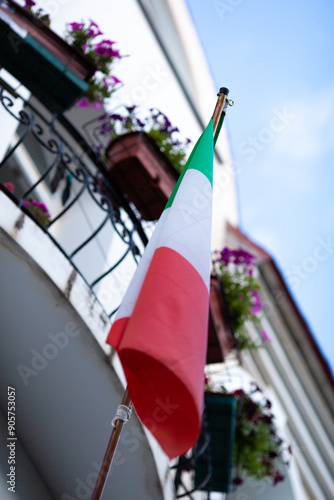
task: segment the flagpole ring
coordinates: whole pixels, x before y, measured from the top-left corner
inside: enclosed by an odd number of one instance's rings
[[[117,421],[119,420],[123,422],[123,423],[127,423],[129,420],[131,416],[132,412],[132,407],[129,407],[125,405],[120,404],[117,409],[116,412],[115,416],[111,423],[114,428],[115,426]]]

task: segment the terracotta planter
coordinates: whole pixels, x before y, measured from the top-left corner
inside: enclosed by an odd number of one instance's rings
[[[96,68],[87,58],[76,49],[67,44],[64,40],[57,35],[44,23],[11,0],[7,0],[0,8],[0,64],[6,69],[26,87],[47,107],[54,112],[63,112],[73,104],[89,87],[87,81],[94,73]]]
[[[212,468],[212,472],[210,480],[206,482],[209,478],[208,458],[203,455],[198,456],[195,460],[195,487],[202,490],[211,491],[227,492],[231,491],[232,483],[232,473],[236,420],[236,415],[237,401],[233,396],[214,393],[205,393],[205,404],[207,428],[206,431],[210,436],[210,442],[208,450]],[[203,430],[195,449],[195,456],[197,450],[201,449],[205,440],[205,433]]]
[[[227,316],[221,291],[217,278],[211,275],[210,284],[210,301],[209,324],[208,341],[207,360],[207,364],[223,362],[227,354],[234,346],[234,341],[232,333],[228,324]]]
[[[106,150],[106,154],[108,161],[108,169],[110,181],[115,184],[128,198],[135,206],[140,213],[143,219],[153,221],[159,218],[170,196],[177,181],[179,175],[167,158],[160,150],[156,144],[147,134],[140,132],[133,132],[125,135],[120,136],[110,143]]]

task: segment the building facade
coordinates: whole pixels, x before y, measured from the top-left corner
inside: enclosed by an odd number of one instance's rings
[[[0,219],[1,311],[1,435],[10,445],[1,446],[0,498],[11,498],[10,481],[14,482],[17,499],[82,499],[91,497],[111,431],[111,421],[121,400],[126,382],[117,356],[105,342],[114,315],[156,222],[143,219],[139,209],[119,187],[108,180],[106,163],[96,153],[98,145],[107,145],[99,130],[100,118],[105,112],[117,113],[126,106],[136,105],[143,109],[159,108],[181,132],[195,142],[212,115],[217,92],[185,1],[167,0],[112,0],[107,7],[100,0],[93,5],[74,1],[49,3],[53,31],[62,36],[66,23],[93,19],[109,39],[116,40],[123,57],[114,69],[122,83],[103,110],[83,109],[74,104],[60,111],[52,91],[61,83],[52,80],[57,72],[72,71],[70,62],[59,66],[59,57],[47,58],[44,51],[39,51],[24,21],[14,17],[15,3],[3,1],[0,6],[1,35],[16,58],[1,61]],[[258,257],[258,276],[265,308],[265,326],[273,341],[269,348],[241,356],[242,366],[233,349],[222,363],[209,364],[208,370],[214,377],[254,379],[274,401],[279,426],[295,450],[286,481],[274,488],[268,484],[246,483],[227,498],[266,498],[270,487],[270,497],[304,500],[330,499],[333,456],[333,380],[272,259],[238,231],[237,201],[230,150],[226,131],[223,127],[216,149],[214,163],[213,249],[243,246]],[[134,415],[124,429],[104,495],[108,498],[172,499],[181,494],[174,489],[175,471],[155,440]],[[30,198],[46,205],[52,223],[43,227],[30,202]],[[80,90],[80,83],[71,73],[66,75],[63,94]],[[9,435],[8,411],[15,397],[15,436]],[[13,74],[37,53],[40,67],[31,62],[25,72]],[[207,493],[196,491],[193,498],[206,498]],[[15,455],[15,469],[10,469],[10,461]],[[47,67],[47,84],[41,83]],[[250,329],[249,334],[256,337],[259,333]],[[224,494],[213,494],[212,498],[222,498]]]

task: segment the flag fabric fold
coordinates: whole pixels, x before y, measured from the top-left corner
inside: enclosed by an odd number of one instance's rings
[[[197,142],[148,244],[134,276],[125,295],[109,334],[107,340],[117,351],[127,380],[129,392],[137,414],[142,422],[152,433],[170,458],[183,454],[195,444],[200,431],[203,401],[204,368],[206,356],[209,303],[212,199],[213,146],[213,126],[211,121]]]

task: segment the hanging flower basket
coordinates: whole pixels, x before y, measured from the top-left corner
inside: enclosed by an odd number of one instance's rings
[[[194,455],[196,463],[195,472],[195,486],[199,489],[227,492],[233,487],[242,486],[247,476],[259,481],[266,478],[271,479],[273,487],[284,480],[292,451],[290,446],[277,435],[274,414],[271,409],[273,405],[265,396],[256,383],[252,382],[250,388],[247,392],[240,388],[228,393],[225,388],[221,388],[222,392],[205,392],[205,409],[202,433],[194,451]],[[206,435],[211,436],[206,453],[202,453],[205,447]],[[211,464],[211,481],[209,481],[210,473],[210,462]],[[207,388],[210,382],[207,377]],[[232,471],[235,476],[231,479]]]
[[[203,430],[195,449],[195,488],[208,491],[229,492],[232,488],[232,473],[236,420],[236,414],[237,400],[232,396],[219,393],[205,392],[205,416],[207,427],[205,432],[203,423]],[[210,443],[208,449],[208,455],[202,454],[196,457],[196,453],[201,449],[205,441],[206,431],[210,437]],[[211,479],[210,476],[210,461],[211,463]]]
[[[216,276],[211,276],[210,281],[210,297],[209,301],[210,305],[208,338],[207,364],[223,362],[227,354],[235,345],[234,339],[229,325],[227,312],[222,295],[221,288],[219,281]]]
[[[75,48],[69,45],[49,28],[47,24],[11,0],[7,0],[0,7],[0,65],[8,71],[26,87],[51,111],[61,113],[67,109],[77,101],[89,87],[87,80],[94,74],[96,68],[86,57]]]
[[[260,297],[260,287],[254,276],[256,256],[241,248],[237,249],[232,249],[225,247],[220,251],[214,252],[214,259],[215,269],[221,292],[223,305],[229,317],[229,323],[233,332],[236,347],[240,350],[247,349],[249,350],[263,347],[265,342],[271,342],[267,334],[262,328],[261,323],[261,319],[262,305]],[[260,341],[254,341],[248,336],[245,326],[247,322],[251,322],[256,328],[260,330]]]
[[[159,218],[173,190],[179,175],[166,156],[161,152],[155,141],[144,132],[132,132],[127,134],[120,136],[113,140],[106,149],[106,154],[110,181],[116,184],[118,188],[122,191],[135,206],[140,213],[143,219],[153,221]]]

